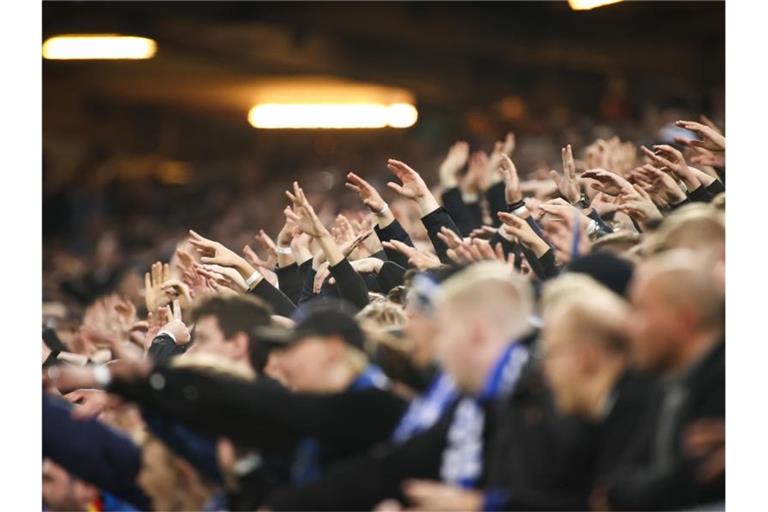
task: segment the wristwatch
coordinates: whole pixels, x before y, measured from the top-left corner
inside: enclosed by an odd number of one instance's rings
[[[589,198],[586,194],[582,192],[579,199],[576,203],[575,206],[580,207],[578,208],[584,209],[588,208],[590,206],[590,202]]]

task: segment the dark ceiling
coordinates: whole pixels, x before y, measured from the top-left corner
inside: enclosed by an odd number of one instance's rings
[[[159,51],[155,60],[131,63],[98,63],[45,62],[45,78],[54,81],[76,80],[107,94],[168,102],[199,101],[202,96],[214,107],[238,108],[238,94],[247,89],[249,82],[266,75],[331,75],[407,87],[422,101],[450,104],[460,108],[486,102],[509,93],[510,87],[525,88],[544,78],[620,75],[630,80],[649,75],[696,83],[722,82],[724,51],[724,2],[626,2],[589,11],[573,12],[564,0],[546,2],[43,2],[43,36],[75,32],[116,32],[150,36],[158,41]]]

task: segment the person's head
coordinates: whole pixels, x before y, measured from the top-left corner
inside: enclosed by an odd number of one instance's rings
[[[410,275],[406,274],[407,289],[404,309],[407,321],[404,330],[406,337],[411,341],[411,357],[416,366],[424,368],[434,362],[435,356],[434,342],[437,328],[435,313],[435,299],[442,283],[453,275],[464,269],[460,266],[442,266],[426,272],[415,272]]]
[[[713,263],[710,259],[686,250],[677,250],[658,255],[642,264],[630,288],[631,312],[628,325],[634,362],[641,368],[661,373],[674,372],[692,362],[705,346],[723,333],[725,320],[724,309],[724,291],[714,274]]]
[[[407,324],[407,319],[403,307],[385,300],[381,302],[369,304],[358,313],[356,314],[356,318],[366,333],[372,333],[381,331],[396,330],[402,329]]]
[[[635,247],[642,242],[642,234],[624,230],[620,230],[603,236],[596,240],[592,245],[592,252],[607,252],[619,255],[624,254],[631,249]]]
[[[98,489],[72,476],[63,468],[46,457],[42,465],[42,495],[43,503],[52,511],[86,510],[87,506],[98,498]]]
[[[279,375],[287,386],[296,391],[311,392],[337,392],[346,389],[351,383],[367,366],[368,360],[364,352],[364,335],[360,327],[352,315],[344,309],[342,303],[332,302],[309,308],[305,316],[298,321],[294,329],[284,334],[284,340],[278,341],[279,336],[273,336],[277,346],[270,352],[268,367]]]
[[[154,510],[178,511],[189,510],[201,510],[211,495],[211,489],[201,478],[197,471],[185,460],[177,456],[159,440],[152,436],[147,436],[142,448],[142,465],[136,481],[139,486],[152,502]]]
[[[715,253],[723,252],[725,245],[725,225],[722,212],[708,205],[695,203],[683,206],[664,219],[660,227],[650,238],[649,251],[655,253],[677,249],[686,249],[698,252]]]
[[[530,330],[529,319],[532,313],[532,291],[529,282],[515,273],[506,265],[496,262],[482,262],[470,266],[446,280],[437,295],[437,328],[436,349],[437,359],[442,365],[444,370],[453,377],[460,389],[469,392],[476,392],[484,384],[488,372],[508,343],[520,338]]]
[[[205,300],[192,310],[192,319],[195,323],[194,342],[190,348],[189,353],[208,353],[221,355],[236,361],[249,361],[250,353],[250,334],[255,328],[269,324],[271,311],[268,306],[257,298],[243,295],[227,297],[214,297]]]
[[[568,273],[580,273],[589,276],[607,288],[620,295],[625,295],[634,270],[634,264],[629,260],[615,254],[608,252],[594,252],[577,258],[570,262],[567,267]]]
[[[545,294],[550,298],[543,311],[544,326],[539,341],[544,373],[551,388],[557,408],[563,413],[594,417],[598,415],[616,379],[627,363],[628,344],[626,338],[625,325],[628,307],[622,298],[585,275],[565,275],[545,285]]]

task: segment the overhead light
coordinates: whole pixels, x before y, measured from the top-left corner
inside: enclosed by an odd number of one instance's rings
[[[111,34],[74,34],[51,37],[44,42],[42,51],[44,59],[67,60],[125,59],[149,59],[155,55],[157,46],[154,40],[142,37]]]
[[[570,7],[574,10],[590,10],[595,8],[617,3],[621,2],[623,0],[568,0]]]
[[[412,105],[403,103],[386,104],[366,103],[303,103],[289,104],[267,103],[254,106],[250,111],[248,117],[250,124],[257,128],[280,129],[295,129],[326,128],[330,129],[357,128],[382,128],[387,127],[404,128],[412,126],[416,122],[418,115],[416,108]]]

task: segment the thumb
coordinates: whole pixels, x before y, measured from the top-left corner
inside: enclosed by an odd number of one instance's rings
[[[556,184],[559,187],[561,183],[561,177],[558,172],[554,170],[550,170],[550,177]]]

